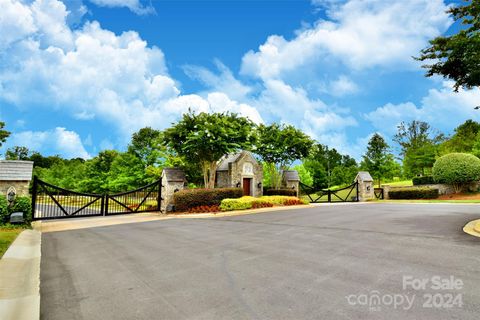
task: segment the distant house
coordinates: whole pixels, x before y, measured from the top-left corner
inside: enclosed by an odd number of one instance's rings
[[[253,156],[251,152],[247,151],[242,151],[237,153],[226,155],[220,160],[216,173],[215,187],[240,187],[244,190],[244,195],[248,195],[257,197],[263,195],[263,188],[262,184],[263,178],[263,167]]]

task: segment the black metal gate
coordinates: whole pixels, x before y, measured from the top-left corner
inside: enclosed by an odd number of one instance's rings
[[[304,184],[300,182],[301,191],[303,195],[306,195],[311,203],[316,203],[339,202],[359,202],[358,187],[358,182],[354,182],[354,183],[346,187],[338,189],[333,190],[327,189],[316,189],[313,187]]]
[[[161,195],[161,180],[135,190],[111,195],[106,194],[105,210],[105,214],[108,215],[145,212],[160,211]]]
[[[374,188],[374,192],[375,198],[379,200],[383,200],[384,198],[384,189],[382,188]]]
[[[160,180],[136,190],[112,195],[106,195],[82,193],[69,190],[50,184],[34,177],[32,195],[33,220],[85,217],[146,212],[160,212],[161,202],[161,180]]]

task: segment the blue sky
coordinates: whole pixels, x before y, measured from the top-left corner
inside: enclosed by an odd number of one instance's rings
[[[195,111],[235,111],[259,123],[283,122],[297,126],[319,141],[359,158],[371,134],[377,131],[390,140],[399,121],[426,120],[436,129],[449,133],[459,124],[469,118],[480,120],[473,108],[480,100],[479,89],[454,93],[450,82],[438,77],[426,78],[420,64],[411,58],[427,45],[429,39],[459,29],[445,11],[451,3],[440,0],[314,0],[182,1],[99,0],[0,0],[0,121],[4,121],[12,135],[0,151],[15,145],[23,145],[47,155],[58,154],[67,157],[92,157],[105,148],[124,149],[132,133],[145,126],[164,129],[190,108]]]

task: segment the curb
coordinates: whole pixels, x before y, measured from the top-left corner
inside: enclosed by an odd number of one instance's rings
[[[480,219],[476,220],[474,220],[469,222],[464,226],[463,231],[468,234],[480,238]]]
[[[40,270],[41,248],[41,232],[33,230],[26,230],[21,232],[9,248],[0,261],[0,319],[5,320],[32,320],[39,319],[40,315]]]

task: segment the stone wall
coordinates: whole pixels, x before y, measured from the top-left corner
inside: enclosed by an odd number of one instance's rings
[[[451,185],[443,184],[426,184],[428,185],[406,186],[390,186],[386,185],[381,187],[384,189],[384,199],[389,199],[389,198],[388,194],[390,190],[399,190],[411,188],[420,188],[425,187],[438,189],[440,195],[446,195],[455,193],[454,189]],[[475,192],[479,190],[480,185],[479,181],[474,183],[470,184],[465,189],[471,192]]]
[[[29,181],[0,181],[0,196],[6,196],[8,189],[13,186],[16,190],[16,196],[29,196]]]
[[[287,180],[283,183],[285,184],[281,187],[283,187],[287,189],[293,189],[296,191],[296,195],[298,198],[299,194],[299,181],[291,180]]]
[[[220,188],[231,187],[232,187],[230,183],[229,184],[230,179],[229,178],[228,171],[217,171],[216,174],[216,187]]]

